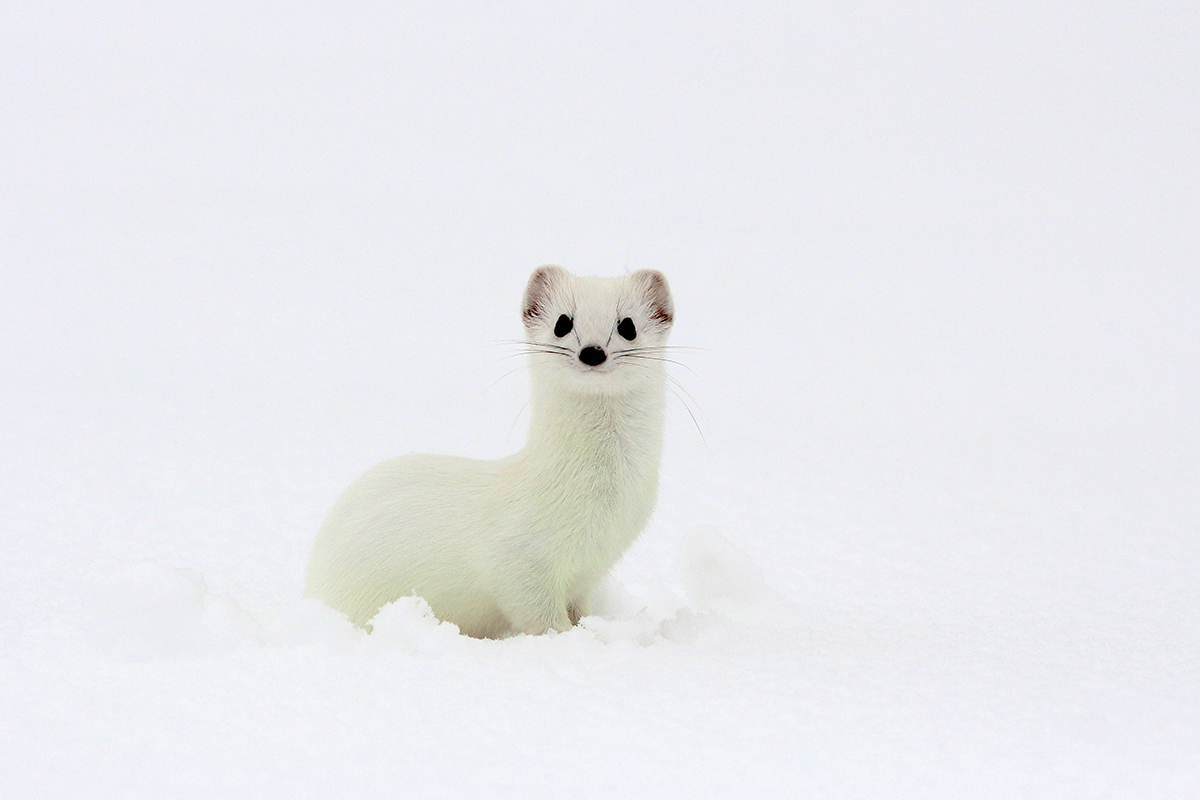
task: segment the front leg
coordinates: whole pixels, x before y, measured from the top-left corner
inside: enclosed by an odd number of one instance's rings
[[[590,598],[585,595],[575,598],[567,604],[567,610],[568,616],[572,625],[577,625],[582,618],[590,616],[591,612],[591,607]]]
[[[574,623],[566,603],[542,598],[536,599],[530,598],[522,602],[514,604],[505,611],[515,632],[538,635],[554,630],[560,632],[570,630]]]
[[[525,580],[510,588],[505,598],[498,598],[500,607],[515,632],[536,635],[553,630],[561,632],[571,629],[573,623],[567,604],[560,594],[544,583],[536,581],[531,574],[526,574]]]

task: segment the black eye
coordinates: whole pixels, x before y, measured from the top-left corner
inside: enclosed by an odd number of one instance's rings
[[[618,333],[626,340],[631,341],[635,339],[637,334],[635,326],[631,318],[626,317],[620,322],[617,328]]]
[[[559,316],[554,329],[554,333],[556,337],[561,338],[570,333],[573,327],[573,322],[571,318],[564,314]]]

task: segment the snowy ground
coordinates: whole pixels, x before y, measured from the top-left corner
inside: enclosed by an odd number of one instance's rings
[[[196,3],[128,6],[47,2],[1,10],[0,256],[0,794],[6,797],[1195,797],[1200,795],[1200,66],[1200,15],[1188,4],[819,4],[769,12],[692,4],[366,5]],[[369,637],[299,594],[309,546],[326,509],[359,471],[410,450],[497,458],[521,445],[527,377],[502,343],[519,336],[518,301],[529,270],[546,261],[594,275],[655,266],[670,276],[679,313],[672,343],[696,347],[672,373],[687,393],[670,408],[659,512],[607,586],[599,614],[567,634],[476,642],[429,618],[415,600],[388,606]]]

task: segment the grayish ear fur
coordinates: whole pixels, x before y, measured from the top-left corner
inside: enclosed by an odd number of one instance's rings
[[[660,271],[649,269],[642,269],[634,272],[631,276],[634,280],[641,284],[651,312],[651,318],[658,324],[668,328],[673,323],[674,313],[673,302],[665,276]]]
[[[560,267],[552,265],[545,265],[537,268],[530,277],[524,294],[522,318],[525,325],[530,328],[542,312],[547,298],[552,288],[565,279],[567,273]]]

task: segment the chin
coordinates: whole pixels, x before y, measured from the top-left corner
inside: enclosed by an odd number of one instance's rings
[[[645,381],[637,379],[641,376],[629,375],[626,370],[616,370],[604,371],[588,369],[569,369],[560,376],[560,384],[563,389],[576,394],[591,395],[605,395],[622,394],[634,391]]]

